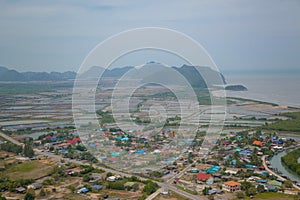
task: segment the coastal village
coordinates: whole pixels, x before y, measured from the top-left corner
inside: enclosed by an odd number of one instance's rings
[[[168,143],[179,133],[175,125],[179,118],[175,116],[168,119],[168,124],[157,134],[148,134],[148,137],[138,137],[141,133],[132,134],[132,132],[120,130],[113,121],[106,121],[98,131],[93,129],[83,137],[79,137],[71,121],[65,117],[70,111],[67,106],[62,103],[57,106],[57,94],[48,94],[45,98],[55,102],[55,104],[48,104],[49,108],[48,116],[41,116],[39,105],[24,106],[24,102],[20,103],[19,108],[13,110],[3,107],[6,119],[9,115],[11,120],[1,120],[0,149],[0,183],[1,199],[134,199],[138,200],[147,199],[238,199],[259,198],[265,195],[274,196],[278,199],[299,199],[300,181],[290,176],[272,164],[272,158],[284,152],[296,150],[300,144],[298,140],[291,136],[289,131],[272,130],[268,128],[269,124],[290,120],[289,116],[280,114],[288,112],[296,113],[297,109],[248,100],[232,99],[228,107],[229,114],[225,123],[225,127],[209,153],[201,145],[206,136],[205,127],[195,132],[195,137],[188,148],[177,158],[158,168],[147,168],[141,173],[119,171],[110,167],[120,159],[122,154],[134,157],[163,154],[162,145]],[[104,155],[92,154],[90,149],[101,147],[104,142],[114,145],[113,150]],[[35,117],[40,116],[39,120],[33,121],[23,114],[29,109],[36,111]],[[108,111],[98,113],[100,117],[110,118]],[[56,119],[50,122],[43,118]],[[51,100],[50,95],[56,96]]]

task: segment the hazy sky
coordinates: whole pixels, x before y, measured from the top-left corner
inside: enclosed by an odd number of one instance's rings
[[[210,54],[221,71],[236,69],[242,70],[257,69],[300,69],[300,1],[268,0],[270,1],[252,0],[245,1],[237,0],[215,1],[209,0],[205,1],[161,0],[154,1],[144,0],[96,0],[92,1],[84,0],[48,0],[38,1],[0,0],[0,65],[23,71],[56,71],[77,70],[89,51],[96,45],[108,37],[122,31],[133,28],[154,26],[174,29],[189,35],[203,45]],[[132,56],[117,64],[131,65],[140,64],[152,56],[146,55]],[[182,64],[175,59],[170,58],[167,64],[174,65]],[[159,61],[159,57],[153,59]]]

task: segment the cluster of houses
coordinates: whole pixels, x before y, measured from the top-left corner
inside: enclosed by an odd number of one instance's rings
[[[40,183],[36,182],[27,186],[27,189],[32,189],[37,190],[42,188],[44,186]],[[19,187],[15,189],[15,192],[20,193],[21,193],[21,194],[26,192],[26,188],[24,187]]]
[[[267,191],[275,192],[282,189],[284,181],[269,174],[263,165],[262,158],[266,151],[271,155],[277,152],[280,152],[293,143],[284,138],[268,135],[268,138],[262,132],[260,136],[257,132],[249,132],[247,140],[243,140],[243,135],[232,133],[229,137],[220,139],[217,147],[212,150],[198,166],[198,168],[192,168],[187,172],[195,174],[195,182],[204,186],[208,186],[213,188],[208,191],[208,194],[218,194],[224,192],[236,192],[241,190],[241,183],[245,181],[250,182],[256,188],[263,185],[264,190]],[[188,152],[196,158],[199,156],[201,150],[194,149],[194,151]],[[253,174],[252,176],[244,178],[246,173],[249,174]],[[222,186],[221,190],[217,189],[220,182]],[[174,182],[176,184],[182,180],[176,179]],[[183,180],[182,184],[187,184],[189,183]]]

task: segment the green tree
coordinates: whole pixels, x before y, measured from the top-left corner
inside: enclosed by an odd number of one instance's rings
[[[256,193],[256,189],[254,187],[250,187],[248,191],[246,192],[248,196],[254,196]]]
[[[30,144],[26,143],[24,147],[24,148],[23,152],[26,157],[32,158],[34,156],[34,152]]]
[[[75,186],[71,185],[67,187],[69,188],[67,189],[70,189],[72,193],[74,193],[76,189]]]
[[[124,182],[122,181],[119,181],[115,182],[109,182],[107,186],[107,189],[110,189],[123,190],[125,189],[124,184]]]
[[[109,177],[114,175],[110,172],[108,172],[106,176]]]
[[[6,198],[0,194],[0,200],[6,200]]]
[[[86,174],[83,178],[84,183],[85,182],[89,182],[90,181],[90,177],[87,175]]]
[[[24,198],[24,200],[34,200],[35,198],[35,193],[33,189],[30,189],[26,194]]]
[[[286,180],[284,183],[285,188],[292,188],[293,186],[293,184],[291,180]]]
[[[39,196],[43,197],[46,196],[46,193],[44,189],[42,188],[40,191]]]
[[[257,192],[259,193],[263,193],[265,190],[263,185],[258,185],[257,188]]]
[[[0,149],[1,150],[9,152],[14,152],[12,153],[18,154],[22,152],[22,147],[12,143],[8,142],[6,143],[1,144]]]
[[[245,191],[246,191],[253,185],[249,182],[245,182],[247,181],[241,183],[241,189]]]
[[[148,195],[149,195],[155,192],[159,187],[160,186],[156,185],[158,184],[151,181],[148,181],[146,185],[144,186],[143,191],[144,192]]]
[[[135,183],[132,187],[132,188],[134,192],[138,190],[139,188],[139,184]]]
[[[245,195],[244,194],[243,192],[238,192],[237,191],[236,196],[238,199],[243,199]]]
[[[213,195],[209,195],[208,198],[210,200],[214,200],[214,196]]]
[[[209,190],[212,188],[208,187],[205,187],[202,191],[203,196],[204,195],[207,195]]]

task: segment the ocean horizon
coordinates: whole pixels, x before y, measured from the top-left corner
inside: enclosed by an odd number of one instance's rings
[[[263,71],[252,71],[229,71],[223,72],[226,78],[227,84],[240,84],[245,86],[249,91],[227,91],[225,95],[232,97],[238,97],[258,100],[267,102],[274,103],[281,105],[296,107],[300,108],[300,88],[299,90],[300,82],[300,70],[272,71],[265,70]]]

